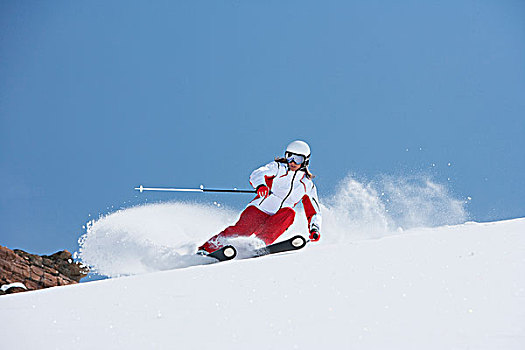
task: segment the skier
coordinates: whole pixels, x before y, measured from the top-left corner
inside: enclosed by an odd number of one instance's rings
[[[310,155],[310,148],[306,142],[297,140],[292,142],[287,146],[284,158],[277,158],[272,162],[253,171],[250,177],[250,184],[256,189],[257,195],[241,214],[236,224],[227,228],[210,239],[198,248],[197,254],[206,255],[222,247],[225,238],[254,235],[264,241],[267,246],[272,243],[292,225],[295,215],[295,206],[302,201],[309,227],[309,237],[312,242],[320,239],[321,216],[316,187],[312,181],[313,177],[308,168]]]

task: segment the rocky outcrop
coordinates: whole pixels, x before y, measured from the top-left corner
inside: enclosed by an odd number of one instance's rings
[[[51,287],[78,283],[80,279],[86,276],[88,272],[88,268],[81,264],[73,261],[71,253],[66,250],[50,255],[34,255],[18,249],[12,250],[6,247],[0,246],[0,286],[6,286],[0,290],[0,295],[23,291],[25,290],[18,285],[21,283],[29,290],[33,290]],[[11,284],[15,284],[14,288],[6,288]]]

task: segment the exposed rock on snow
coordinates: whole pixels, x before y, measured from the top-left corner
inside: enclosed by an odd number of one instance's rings
[[[49,256],[43,254],[42,256],[31,254],[19,249],[12,250],[8,248],[0,246],[0,286],[1,284],[0,294],[7,294],[29,290],[33,290],[56,286],[78,283],[80,279],[86,276],[88,271],[86,267],[77,262],[73,262],[71,253],[66,250],[58,252]],[[3,286],[12,286],[8,288]]]

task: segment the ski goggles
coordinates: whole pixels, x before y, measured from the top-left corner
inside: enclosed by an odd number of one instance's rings
[[[297,155],[292,153],[287,153],[286,156],[286,158],[289,163],[293,161],[295,164],[300,165],[304,163],[305,159],[305,157],[301,155]]]

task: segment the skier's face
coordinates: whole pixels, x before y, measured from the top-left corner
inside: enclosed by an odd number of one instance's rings
[[[295,171],[297,171],[300,167],[301,166],[297,164],[293,161],[289,162],[288,163],[290,170]]]

